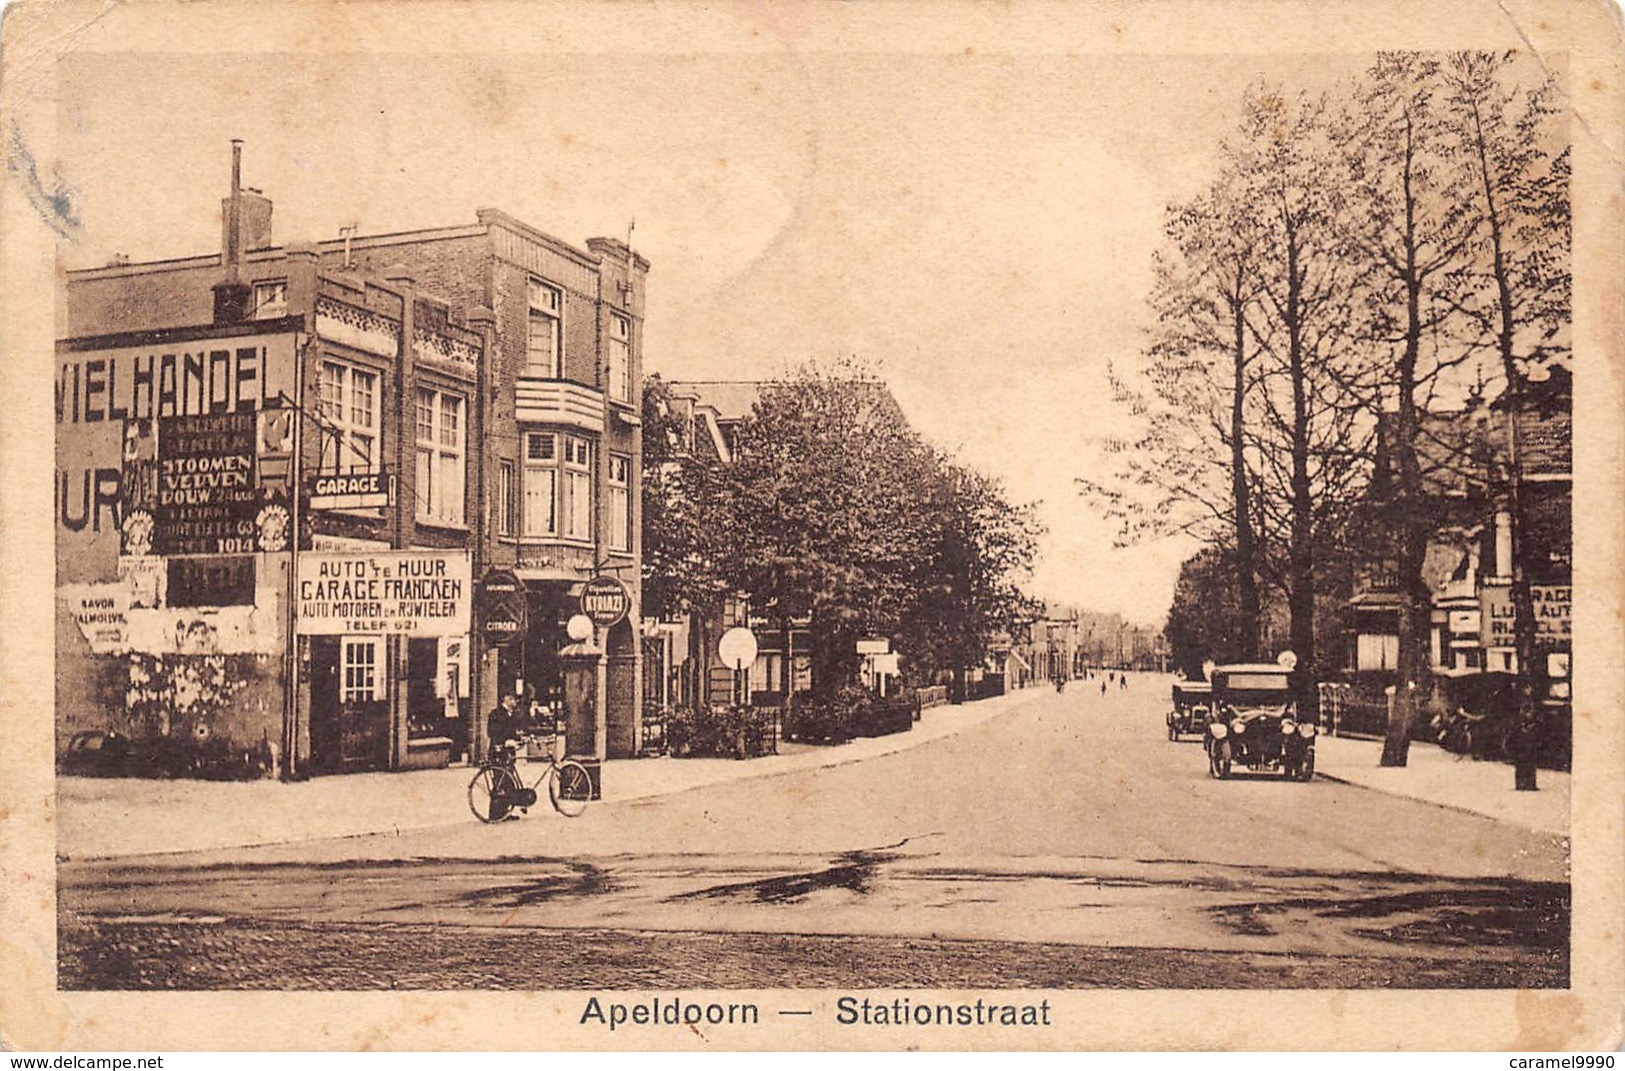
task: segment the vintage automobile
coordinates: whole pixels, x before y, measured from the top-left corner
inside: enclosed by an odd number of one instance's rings
[[[1211,705],[1211,686],[1207,681],[1174,681],[1172,688],[1172,708],[1167,715],[1168,740],[1177,741],[1182,733],[1201,734],[1205,732]]]
[[[1287,779],[1310,780],[1313,776],[1316,726],[1297,722],[1295,703],[1289,687],[1290,666],[1264,663],[1216,666],[1211,675],[1211,711],[1204,738],[1212,777],[1228,779],[1234,764],[1256,771],[1280,770]]]

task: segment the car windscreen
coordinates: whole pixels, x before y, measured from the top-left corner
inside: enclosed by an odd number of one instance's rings
[[[1286,676],[1260,673],[1240,673],[1223,678],[1223,686],[1227,692],[1233,694],[1248,691],[1286,691],[1288,684]]]

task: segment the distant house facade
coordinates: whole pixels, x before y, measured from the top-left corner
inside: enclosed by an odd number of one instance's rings
[[[1434,523],[1425,558],[1424,577],[1431,593],[1429,659],[1431,673],[1446,680],[1488,673],[1517,673],[1511,598],[1514,536],[1508,493],[1511,460],[1508,419],[1516,420],[1524,522],[1521,565],[1534,593],[1537,663],[1529,668],[1538,693],[1555,708],[1567,705],[1571,687],[1572,523],[1572,375],[1559,364],[1543,378],[1524,384],[1515,414],[1501,401],[1475,401],[1459,411],[1428,415],[1423,424],[1422,453],[1429,514]],[[1345,666],[1356,678],[1389,683],[1397,666],[1399,598],[1395,558],[1368,542],[1354,569],[1352,594],[1347,604],[1348,640]],[[1371,500],[1378,509],[1394,478],[1381,424]]]

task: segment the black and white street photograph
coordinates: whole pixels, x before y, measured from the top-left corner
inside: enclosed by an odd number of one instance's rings
[[[3,430],[8,530],[7,724],[28,739],[8,761],[10,826],[8,913],[44,1023],[116,1047],[301,1048],[1608,1048],[1621,990],[1619,12],[1584,3],[1415,7],[1048,4],[170,4],[14,6],[5,22],[6,298],[33,306],[7,329],[7,392],[33,415]],[[418,1013],[491,993],[536,994],[534,1037]],[[214,1018],[203,993],[333,994],[292,1014]],[[340,1010],[386,993],[403,1002],[384,1027]]]

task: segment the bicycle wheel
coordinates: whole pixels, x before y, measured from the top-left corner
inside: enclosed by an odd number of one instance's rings
[[[548,780],[549,798],[555,810],[567,817],[575,817],[584,812],[592,794],[592,785],[589,772],[583,765],[572,760],[564,760],[552,770]]]
[[[468,786],[468,801],[472,812],[482,823],[493,823],[503,820],[510,812],[512,794],[517,785],[514,775],[504,767],[485,765],[478,769]]]

